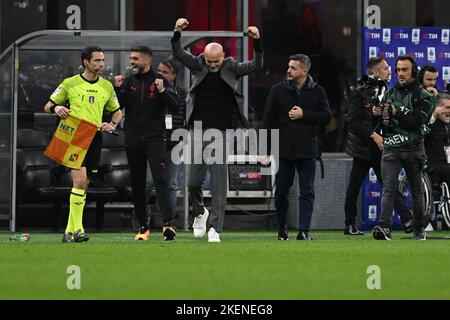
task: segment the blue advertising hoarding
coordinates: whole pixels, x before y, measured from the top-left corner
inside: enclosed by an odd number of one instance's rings
[[[450,83],[450,48],[449,44],[450,32],[450,28],[423,27],[419,28],[407,27],[397,27],[377,29],[364,28],[363,45],[362,74],[366,73],[365,66],[369,58],[380,56],[384,58],[394,72],[395,62],[398,56],[404,55],[408,55],[415,58],[419,66],[423,66],[429,64],[435,66],[438,71],[438,80],[437,85],[438,91],[444,91],[448,83]],[[392,78],[389,84],[391,88],[397,81],[396,73],[392,72]]]
[[[430,65],[435,66],[438,71],[438,76],[437,87],[438,91],[444,91],[448,83],[450,83],[450,28],[422,27],[418,28],[414,27],[396,27],[377,29],[370,29],[365,26],[363,37],[362,74],[366,73],[365,67],[369,59],[373,57],[384,57],[391,69],[392,77],[388,87],[392,87],[397,81],[397,77],[394,71],[396,59],[400,56],[407,55],[415,58],[419,66]],[[382,189],[372,168],[370,171],[363,184],[362,190],[363,194],[362,205],[362,230],[369,230],[378,223],[381,212],[381,199]],[[412,208],[412,202],[411,195],[405,194],[405,198],[407,207]],[[393,221],[395,227],[399,227],[400,219],[396,212]]]

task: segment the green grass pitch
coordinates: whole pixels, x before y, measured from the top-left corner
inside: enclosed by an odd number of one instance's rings
[[[361,237],[348,237],[339,232],[310,232],[316,241],[277,241],[275,232],[223,231],[221,244],[209,244],[206,239],[194,239],[191,232],[179,232],[176,241],[164,242],[159,232],[152,232],[150,241],[134,241],[131,233],[92,233],[90,242],[61,244],[61,234],[34,233],[30,242],[9,242],[10,233],[0,233],[0,299],[168,299],[172,300],[221,299],[438,299],[450,299],[450,241],[443,240],[411,241],[402,233],[393,233],[393,241],[376,241],[372,239],[370,232]],[[79,289],[68,289],[67,282],[72,273],[67,273],[68,266],[79,266]],[[367,282],[373,274],[366,271],[372,265],[379,266],[379,289],[368,289]],[[428,237],[450,237],[448,232],[431,232]]]

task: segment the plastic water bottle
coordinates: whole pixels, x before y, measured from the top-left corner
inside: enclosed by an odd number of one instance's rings
[[[29,241],[31,239],[31,235],[29,234],[16,234],[18,235],[14,235],[10,237],[10,240],[13,241],[17,241],[22,242]]]

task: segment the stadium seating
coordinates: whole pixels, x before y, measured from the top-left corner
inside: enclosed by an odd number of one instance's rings
[[[48,144],[43,130],[38,130],[27,128],[18,129],[17,172],[17,202],[19,210],[22,205],[30,205],[38,203],[52,203],[56,229],[59,229],[62,205],[68,202],[72,183],[71,171],[67,168],[56,164],[44,156],[43,152]],[[131,201],[130,172],[124,146],[123,132],[116,137],[109,134],[104,134],[104,147],[101,152],[100,168],[96,177],[91,182],[87,194],[87,201],[96,201],[96,223],[97,229],[101,229],[104,223],[105,203],[112,202],[127,202]]]
[[[46,144],[43,131],[30,129],[19,129],[17,136],[17,199],[17,205],[19,209],[24,205],[35,203],[49,202],[54,204],[53,210],[55,221],[55,228],[59,223],[59,216],[60,204],[63,199],[62,195],[57,193],[54,187],[54,183],[51,164],[51,161],[43,155]]]

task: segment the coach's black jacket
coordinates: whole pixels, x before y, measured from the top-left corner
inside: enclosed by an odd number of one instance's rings
[[[139,145],[143,142],[155,142],[159,141],[164,142],[165,138],[165,117],[168,108],[169,112],[177,113],[179,109],[179,100],[177,94],[168,82],[164,79],[164,84],[165,90],[161,93],[159,93],[155,84],[156,74],[151,70],[144,74],[137,74],[126,77],[120,88],[115,88],[121,107],[125,109],[125,119],[124,123],[125,137],[125,142],[127,146]]]
[[[264,124],[264,128],[269,129],[280,129],[280,157],[286,159],[311,158],[317,158],[319,154],[318,147],[318,127],[327,125],[331,118],[331,112],[327,96],[325,90],[315,82],[311,76],[308,76],[302,88],[298,89],[291,81],[286,80],[273,86],[269,94],[265,109]],[[302,107],[304,115],[302,119],[295,120],[291,120],[288,115],[289,111],[295,106]]]

